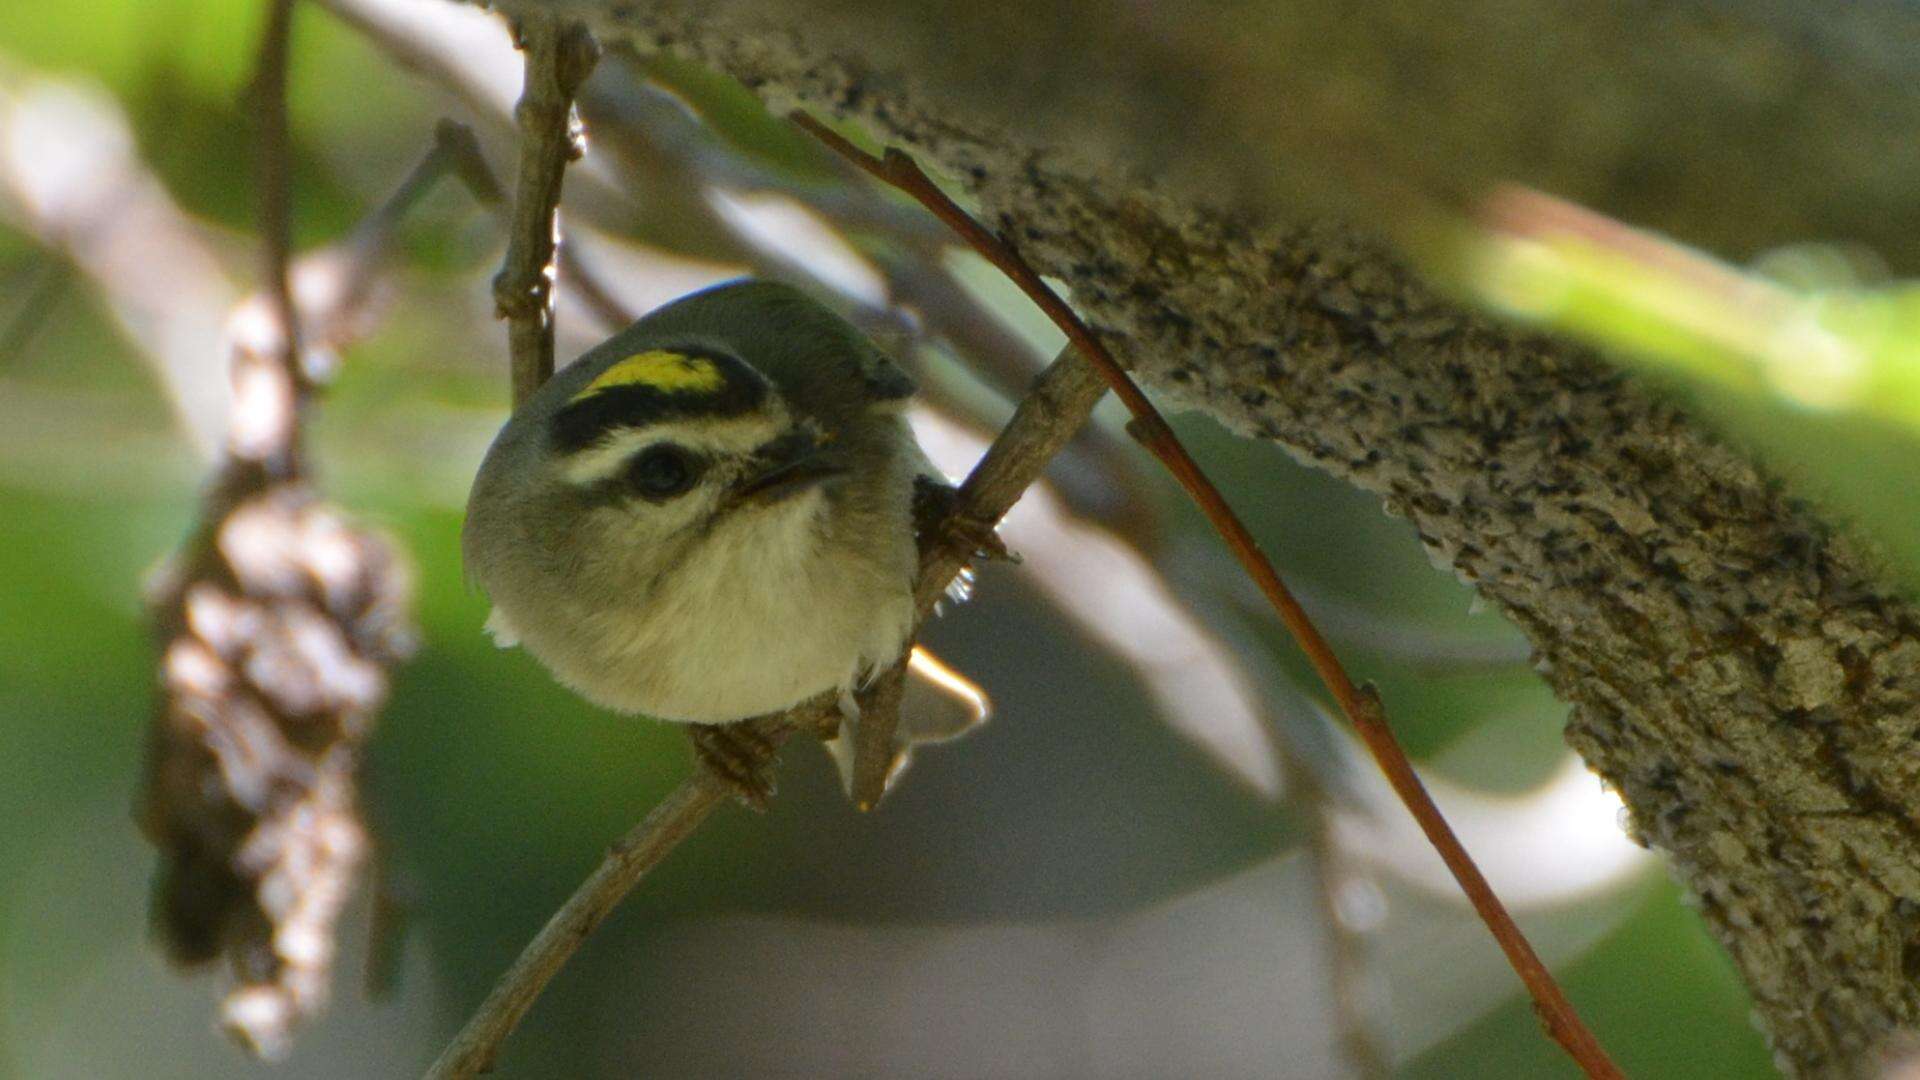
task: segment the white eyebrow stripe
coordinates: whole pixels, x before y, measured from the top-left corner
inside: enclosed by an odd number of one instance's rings
[[[609,479],[624,469],[634,453],[660,442],[671,442],[714,458],[744,455],[778,435],[787,426],[784,411],[735,417],[673,420],[616,430],[591,447],[563,458],[561,470],[566,481],[582,487],[592,486]]]

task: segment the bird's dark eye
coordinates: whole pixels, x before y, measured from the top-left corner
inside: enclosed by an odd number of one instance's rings
[[[631,488],[643,497],[656,500],[670,498],[684,493],[693,486],[705,464],[691,452],[675,444],[663,443],[651,447],[636,456],[628,466],[626,477]]]

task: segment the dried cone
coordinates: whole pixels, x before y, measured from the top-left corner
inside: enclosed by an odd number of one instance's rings
[[[354,790],[359,752],[388,691],[387,668],[410,651],[410,574],[386,540],[351,525],[298,482],[267,483],[237,467],[217,485],[206,528],[156,586],[154,604],[161,649],[159,702],[151,733],[142,826],[162,854],[154,904],[155,928],[176,962],[199,965],[225,955],[236,983],[223,1004],[223,1025],[255,1053],[269,1058],[283,1054],[297,1025],[325,1007],[337,920],[367,845]],[[221,491],[259,493],[223,501]]]

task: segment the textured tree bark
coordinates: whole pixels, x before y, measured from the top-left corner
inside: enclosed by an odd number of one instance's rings
[[[1895,265],[1920,266],[1919,125],[1920,15],[1894,5],[1624,4],[1583,7],[1495,0],[1433,6],[1298,0],[1278,5],[740,0],[556,0],[613,41],[675,52],[738,77],[775,107],[855,119],[961,182],[1039,268],[1062,279],[1119,356],[1156,389],[1371,491],[1411,522],[1436,563],[1471,583],[1532,637],[1542,674],[1573,705],[1567,737],[1625,796],[1640,835],[1669,852],[1748,981],[1783,1067],[1811,1076],[1866,1073],[1889,1036],[1920,1018],[1920,616],[1863,558],[1744,456],[1584,351],[1459,308],[1405,271],[1387,246],[1435,207],[1464,207],[1491,180],[1520,179],[1734,255],[1799,238],[1872,238]],[[1334,213],[1374,228],[1301,224]]]

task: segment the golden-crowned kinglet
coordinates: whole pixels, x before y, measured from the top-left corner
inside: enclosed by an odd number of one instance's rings
[[[517,410],[492,443],[471,490],[463,536],[465,568],[494,604],[488,628],[502,646],[521,644],[580,696],[609,709],[697,725],[715,725],[771,713],[832,689],[845,691],[898,658],[914,623],[915,501],[947,487],[921,451],[903,414],[915,383],[855,328],[792,287],[744,280],[713,287],[658,309],[564,367]]]

